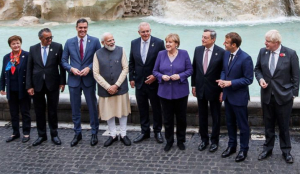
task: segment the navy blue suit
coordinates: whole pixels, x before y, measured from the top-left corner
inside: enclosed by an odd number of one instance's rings
[[[74,125],[74,130],[77,135],[81,133],[81,94],[83,90],[85,97],[87,105],[89,109],[90,120],[91,130],[92,134],[97,134],[99,127],[99,123],[97,111],[96,86],[96,82],[93,76],[92,66],[93,62],[93,58],[96,51],[101,48],[101,46],[98,38],[87,35],[87,42],[83,59],[82,61],[79,52],[78,40],[77,36],[66,41],[62,57],[62,65],[69,74],[68,77],[68,82],[70,95],[70,99],[72,110],[72,117]],[[81,71],[81,70],[89,66],[90,72],[85,76],[76,76],[70,71],[71,67],[75,68]]]
[[[161,132],[162,126],[162,120],[161,107],[159,98],[157,94],[158,88],[158,84],[157,80],[150,84],[146,84],[147,77],[152,74],[155,62],[159,51],[163,50],[165,49],[164,44],[162,40],[155,37],[151,36],[148,53],[146,59],[145,64],[143,63],[141,55],[141,38],[137,38],[131,42],[131,47],[129,61],[129,81],[134,81],[136,89],[136,97],[139,111],[140,115],[140,120],[142,132],[144,134],[150,134],[150,130],[149,107],[149,99],[151,104],[153,113],[153,128],[155,133]]]
[[[11,82],[13,78],[12,76],[11,70],[6,70],[6,66],[10,60],[10,53],[4,56],[3,60],[0,85],[0,90],[5,91],[6,91],[6,97],[7,97],[10,110],[12,126],[13,128],[13,135],[17,135],[20,134],[19,131],[19,109],[21,110],[22,120],[23,134],[28,136],[30,132],[31,124],[30,111],[31,99],[26,89],[26,72],[28,56],[28,52],[22,50],[20,57],[20,61],[19,65],[16,66],[16,70],[14,75],[16,76],[18,85],[17,87],[13,86],[12,86]]]
[[[228,68],[229,58],[231,53],[227,50],[224,54],[223,63],[223,69],[221,73],[221,79],[224,80],[231,81],[232,85],[223,89],[223,99],[225,102],[225,112],[228,132],[229,138],[228,147],[237,147],[237,124],[240,131],[240,151],[248,151],[249,147],[248,145],[249,143],[250,130],[248,122],[248,112],[247,107],[249,99],[250,99],[248,86],[253,82],[253,65],[252,58],[246,53],[240,49],[239,49],[232,62]]]

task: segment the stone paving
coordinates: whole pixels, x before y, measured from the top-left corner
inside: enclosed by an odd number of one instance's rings
[[[251,140],[249,153],[247,158],[244,162],[238,163],[234,162],[235,155],[225,159],[221,158],[221,154],[227,145],[228,136],[224,132],[221,136],[219,149],[216,153],[211,153],[207,150],[201,152],[197,150],[200,140],[198,133],[187,133],[186,151],[180,151],[175,144],[169,152],[163,152],[164,144],[157,144],[153,137],[138,144],[133,144],[127,148],[119,141],[106,148],[102,146],[107,138],[101,134],[105,131],[101,130],[98,135],[99,142],[97,146],[91,147],[89,143],[90,139],[90,132],[87,130],[83,130],[83,140],[75,147],[70,147],[70,142],[74,135],[72,129],[59,129],[59,136],[62,141],[62,145],[57,146],[52,143],[48,131],[48,140],[41,145],[34,147],[31,145],[37,137],[37,132],[36,128],[32,128],[31,139],[28,143],[23,143],[18,139],[10,143],[5,142],[6,138],[12,134],[12,127],[0,127],[0,148],[0,174],[7,174],[13,173],[24,174],[46,173],[57,174],[85,173],[90,174],[94,173],[115,174],[127,174],[131,173],[135,174],[142,173],[148,174],[161,173],[184,173],[207,174],[266,174],[270,173],[283,174],[300,174],[300,135],[299,131],[292,134],[292,152],[295,162],[292,164],[286,164],[282,157],[279,149],[278,140],[276,140],[276,145],[272,156],[266,160],[259,162],[257,158],[260,152],[263,141],[259,140]],[[138,131],[129,131],[128,136],[132,139],[138,135]]]

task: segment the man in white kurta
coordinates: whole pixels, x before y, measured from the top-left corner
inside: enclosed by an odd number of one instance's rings
[[[131,113],[130,102],[128,92],[128,83],[127,79],[128,69],[128,63],[124,49],[115,45],[114,36],[110,33],[104,33],[101,38],[101,42],[104,46],[95,53],[93,63],[93,71],[94,77],[98,84],[99,106],[99,117],[103,120],[107,120],[108,126],[110,132],[110,136],[104,144],[105,148],[111,145],[118,140],[115,121],[115,117],[119,118],[120,128],[120,139],[126,146],[130,146],[131,142],[126,134],[127,116]]]

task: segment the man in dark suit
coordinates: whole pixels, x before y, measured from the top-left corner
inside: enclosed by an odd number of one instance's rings
[[[280,146],[284,158],[287,163],[293,163],[293,158],[290,153],[291,149],[291,145],[289,131],[289,126],[290,116],[292,109],[294,97],[298,96],[299,86],[299,62],[298,57],[295,51],[281,45],[281,36],[277,30],[269,30],[265,36],[265,43],[266,47],[260,50],[255,68],[255,76],[261,87],[261,98],[265,128],[266,142],[265,140],[263,152],[259,155],[258,159],[262,160],[271,155],[274,147],[275,137],[275,124],[277,119],[279,128]]]
[[[35,45],[30,47],[30,48],[27,66],[27,74],[26,85],[27,91],[33,98],[34,107],[36,115],[37,128],[38,132],[38,138],[33,144],[33,146],[36,146],[47,140],[46,127],[46,105],[45,94],[47,98],[48,116],[48,122],[50,130],[51,138],[52,142],[57,145],[61,145],[61,140],[59,139],[57,130],[58,126],[57,114],[57,110],[59,98],[59,89],[63,93],[66,82],[66,75],[65,71],[60,64],[63,49],[61,44],[52,42],[53,37],[51,31],[47,28],[43,28],[38,34],[39,38],[42,42]]]
[[[136,96],[139,112],[140,114],[141,132],[132,142],[136,143],[140,142],[145,139],[150,138],[150,130],[149,107],[149,99],[150,101],[153,113],[153,124],[154,136],[158,143],[163,143],[163,140],[161,132],[162,126],[162,117],[160,101],[158,95],[157,96],[158,84],[156,78],[152,75],[152,71],[159,51],[163,50],[165,49],[163,41],[151,35],[150,23],[142,22],[139,26],[139,30],[138,32],[141,37],[136,39],[131,42],[131,47],[129,61],[129,79],[131,87],[132,88],[136,87]]]
[[[215,44],[216,38],[216,32],[213,30],[205,29],[202,38],[202,46],[197,46],[194,53],[193,66],[193,73],[191,81],[193,95],[197,98],[198,103],[199,123],[200,128],[199,131],[202,141],[197,150],[204,151],[209,143],[208,126],[208,101],[209,103],[212,117],[213,125],[212,123],[211,145],[209,149],[210,152],[214,152],[218,149],[220,129],[220,120],[221,112],[220,114],[222,99],[220,99],[222,90],[215,81],[220,78],[221,70],[222,72],[224,50]]]
[[[244,161],[247,156],[247,154],[249,147],[250,130],[248,122],[248,111],[247,106],[249,98],[250,99],[248,86],[253,83],[253,63],[251,57],[246,53],[239,48],[241,44],[242,40],[240,36],[236,32],[231,32],[226,35],[224,44],[226,51],[224,54],[223,63],[223,69],[221,73],[221,80],[217,80],[218,84],[223,90],[223,101],[225,101],[225,110],[226,120],[229,138],[228,146],[226,150],[221,154],[223,158],[227,157],[236,152],[237,140],[237,124],[240,131],[240,150],[238,154],[235,159],[236,162]]]
[[[90,143],[92,147],[97,144],[98,140],[97,135],[99,127],[99,123],[97,111],[96,86],[96,82],[93,76],[92,65],[93,67],[93,57],[96,51],[101,48],[99,39],[91,36],[87,35],[88,25],[88,21],[85,19],[79,19],[76,24],[77,36],[74,37],[66,41],[62,57],[62,65],[67,72],[69,73],[68,78],[68,83],[70,95],[70,99],[72,110],[72,119],[74,124],[74,128],[75,136],[71,142],[71,146],[76,146],[82,138],[81,125],[81,95],[83,90],[89,111],[91,130],[91,134],[92,134]]]

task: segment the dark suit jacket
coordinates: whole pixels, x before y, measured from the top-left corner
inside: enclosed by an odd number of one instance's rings
[[[25,87],[26,83],[26,73],[28,56],[28,52],[22,50],[20,57],[20,62],[18,66],[17,64],[16,71],[18,71],[18,75],[19,91],[19,99],[21,99],[26,95],[28,95],[27,91]],[[5,87],[7,94],[6,94],[8,101],[10,98],[10,70],[7,71],[5,70],[7,65],[10,60],[10,53],[6,55],[5,55],[3,59],[2,70],[1,74],[0,89],[1,90],[5,91]]]
[[[50,45],[46,65],[44,66],[41,54],[41,44],[39,43],[35,45],[30,47],[29,55],[28,59],[27,68],[27,70],[26,89],[33,88],[37,92],[41,91],[44,82],[45,82],[47,89],[51,91],[58,89],[59,89],[59,85],[65,85],[66,83],[66,73],[60,63],[63,49],[62,50],[62,45],[58,43],[52,42]],[[45,75],[45,80],[44,78]]]
[[[218,100],[220,93],[222,90],[215,81],[221,78],[220,77],[223,65],[223,61],[224,49],[216,45],[214,45],[214,47],[209,65],[205,75],[203,69],[203,55],[205,50],[205,46],[199,46],[195,48],[193,63],[193,72],[194,72],[191,79],[191,86],[196,88],[196,94],[199,99],[203,99],[205,95],[207,100]]]
[[[135,85],[137,89],[140,89],[145,81],[149,75],[152,75],[152,73],[159,50],[160,51],[165,49],[164,45],[164,41],[155,37],[151,36],[150,43],[147,55],[145,64],[143,63],[142,58],[140,53],[141,39],[141,38],[134,39],[131,43],[131,47],[129,61],[129,81],[135,81]],[[158,85],[157,80],[148,86],[151,88],[158,88]]]
[[[249,90],[248,86],[253,83],[253,65],[252,58],[246,53],[240,49],[239,50],[235,56],[229,68],[228,69],[229,58],[231,53],[229,51],[225,51],[224,55],[223,64],[223,69],[221,73],[221,79],[231,81],[232,85],[223,89],[223,99],[225,102],[226,98],[231,105],[240,106],[247,106],[248,102],[250,98],[249,94]]]
[[[266,89],[261,88],[261,94],[262,102],[269,104],[272,92],[273,92],[276,102],[281,105],[291,100],[292,100],[293,96],[298,96],[299,84],[299,62],[298,57],[295,51],[286,47],[282,46],[280,52],[276,68],[272,77],[269,69],[269,65],[270,51],[265,48],[261,49],[258,56],[256,65],[254,70],[257,81],[263,78],[268,84]]]
[[[83,60],[81,61],[78,44],[78,40],[77,36],[67,40],[65,44],[65,45],[62,57],[62,66],[63,66],[65,70],[69,72],[68,79],[68,85],[71,87],[78,87],[80,84],[82,80],[84,82],[83,83],[86,87],[95,86],[96,82],[93,76],[93,70],[92,72],[93,62],[93,58],[96,51],[101,48],[100,42],[98,38],[87,35],[87,42]],[[71,67],[77,68],[80,71],[85,68],[88,67],[90,68],[90,72],[85,76],[83,77],[79,76],[75,76],[74,74],[70,72]],[[70,57],[70,62],[69,60]]]

